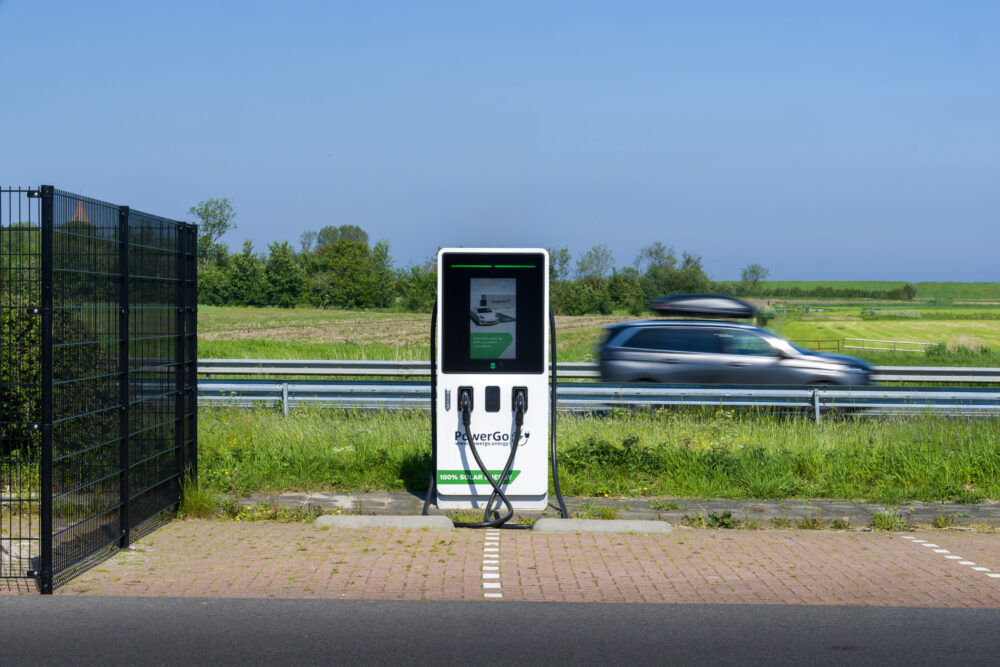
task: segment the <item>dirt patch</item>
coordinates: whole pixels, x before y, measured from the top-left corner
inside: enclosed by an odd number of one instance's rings
[[[425,319],[403,318],[388,316],[381,318],[370,317],[338,320],[319,324],[315,322],[291,323],[286,322],[264,323],[258,325],[201,333],[200,340],[235,340],[262,339],[293,342],[379,344],[401,346],[427,343],[429,338],[430,316]],[[582,316],[578,317],[558,316],[556,320],[557,333],[565,333],[589,329],[599,329],[608,325],[632,320],[637,318],[617,316]]]
[[[381,344],[397,346],[426,343],[429,336],[429,321],[423,322],[418,320],[387,317],[383,319],[364,318],[339,320],[321,324],[313,322],[298,324],[267,325],[225,330],[201,334],[201,340],[233,340],[264,339],[291,342]]]

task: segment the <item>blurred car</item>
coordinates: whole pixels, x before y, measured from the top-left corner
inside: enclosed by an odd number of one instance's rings
[[[871,385],[872,367],[865,361],[848,356],[820,353],[802,348],[768,331],[753,325],[733,322],[690,320],[650,320],[618,324],[606,328],[606,335],[597,349],[601,377],[604,382],[626,383],[645,382],[677,384],[778,385]]]
[[[480,306],[470,311],[471,319],[478,325],[489,325],[498,323],[498,318],[496,313],[488,307]]]

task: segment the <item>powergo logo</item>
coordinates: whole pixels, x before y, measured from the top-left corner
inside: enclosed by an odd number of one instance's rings
[[[455,431],[455,436],[456,444],[460,445],[467,444],[470,440],[476,444],[483,444],[487,445],[494,444],[505,444],[510,442],[511,438],[511,434],[507,432],[498,430],[493,432],[477,433],[468,434],[461,431]],[[518,445],[524,446],[530,437],[530,433],[526,432],[522,434],[522,438]]]

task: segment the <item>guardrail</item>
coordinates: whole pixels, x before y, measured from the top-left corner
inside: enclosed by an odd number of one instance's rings
[[[910,352],[926,352],[926,348],[936,344],[927,342],[900,341],[848,338],[844,338],[843,349],[853,349],[879,351]],[[855,345],[848,344],[849,341],[853,343],[860,343],[860,345],[854,344]],[[886,347],[887,344],[892,347]]]
[[[778,408],[810,410],[818,423],[823,412],[848,409],[872,415],[925,413],[958,416],[1000,416],[1000,391],[979,389],[899,389],[879,387],[823,388],[672,386],[662,385],[621,385],[575,382],[560,384],[557,408],[563,411],[592,412],[615,408],[645,408],[688,405],[699,406]],[[429,409],[430,387],[428,382],[278,382],[254,380],[200,380],[199,385],[199,401],[206,405],[229,405],[247,407],[264,404],[281,404],[286,415],[293,409],[312,406],[358,409]]]
[[[428,361],[322,360],[228,359],[200,359],[198,365],[198,374],[209,378],[213,375],[255,375],[272,377],[289,376],[358,377],[430,377],[430,365]],[[874,368],[873,380],[877,382],[941,382],[964,383],[1000,383],[1000,368],[966,367],[942,367],[886,366]],[[573,379],[599,378],[598,364],[592,362],[558,362],[557,369],[560,378]]]

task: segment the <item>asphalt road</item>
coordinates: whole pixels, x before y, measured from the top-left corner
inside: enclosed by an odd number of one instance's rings
[[[0,664],[106,665],[111,664],[213,665],[312,664],[685,664],[846,664],[911,665],[934,664],[995,665],[1000,654],[1000,610],[929,608],[573,603],[457,602],[404,602],[398,601],[60,597],[0,596]]]

